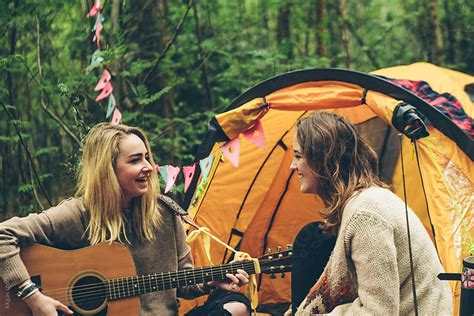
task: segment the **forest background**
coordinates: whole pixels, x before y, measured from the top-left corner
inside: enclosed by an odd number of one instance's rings
[[[124,123],[143,128],[149,136],[156,162],[161,165],[185,166],[194,163],[194,155],[206,132],[208,119],[223,111],[232,100],[247,89],[265,79],[292,70],[317,67],[346,68],[366,72],[380,68],[423,61],[474,74],[474,1],[460,0],[359,0],[206,0],[102,1],[104,19],[101,40],[101,49],[104,60],[100,66],[88,71],[92,55],[96,49],[91,31],[96,19],[86,17],[94,1],[32,0],[2,0],[0,15],[0,183],[0,219],[44,209],[75,193],[75,173],[81,153],[81,140],[93,124],[105,121],[107,99],[97,104],[94,88],[105,66],[112,74],[113,92]],[[179,178],[172,194],[179,200],[183,197],[183,180]]]

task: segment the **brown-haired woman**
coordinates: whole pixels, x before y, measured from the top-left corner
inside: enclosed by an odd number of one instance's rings
[[[414,302],[413,297],[404,202],[391,192],[378,176],[378,161],[375,153],[359,135],[353,125],[345,118],[323,111],[317,111],[298,121],[293,142],[294,159],[290,167],[298,173],[302,192],[319,195],[324,203],[324,209],[320,213],[325,221],[321,228],[325,233],[335,236],[336,240],[334,248],[320,276],[296,311],[296,315],[329,314],[356,314],[393,315],[414,313]],[[418,310],[420,314],[452,314],[452,298],[450,289],[448,284],[437,279],[437,274],[443,271],[434,246],[422,224],[415,214],[410,210],[409,217]]]
[[[0,275],[8,290],[16,287],[20,296],[35,315],[57,315],[57,310],[68,314],[73,313],[66,305],[41,293],[32,282],[19,253],[20,248],[35,243],[66,249],[75,249],[104,242],[121,242],[130,250],[138,275],[143,275],[180,270],[193,267],[190,249],[185,242],[185,233],[181,221],[171,210],[172,205],[159,198],[159,184],[149,143],[145,135],[141,129],[124,125],[111,125],[107,123],[100,123],[89,132],[83,147],[82,163],[80,169],[77,196],[63,201],[57,206],[38,214],[32,214],[23,218],[15,217],[0,224]],[[176,296],[191,298],[209,293],[209,286],[203,284],[141,295],[141,314],[164,315],[176,315],[178,310]],[[227,290],[237,291],[240,285],[248,283],[248,274],[244,271],[239,269],[237,274],[226,274],[230,282],[215,282],[211,284]],[[247,308],[244,304],[237,303],[231,307],[247,315]]]

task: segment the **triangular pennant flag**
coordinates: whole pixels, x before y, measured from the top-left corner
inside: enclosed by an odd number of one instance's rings
[[[154,167],[154,172],[159,173],[160,167],[158,164],[155,164]]]
[[[93,41],[96,41],[97,47],[100,48],[100,35],[102,28],[101,14],[100,13],[97,17],[96,22],[93,29],[94,29],[95,33],[94,38],[93,36]]]
[[[220,148],[223,154],[230,162],[234,167],[238,167],[239,166],[240,146],[240,141],[238,137],[236,137],[236,138],[228,142]]]
[[[115,107],[113,114],[112,119],[110,124],[112,125],[116,125],[120,124],[122,116],[121,113],[117,107]]]
[[[88,72],[97,67],[104,61],[104,59],[101,55],[101,52],[98,48],[93,54],[91,58],[91,62],[87,69]]]
[[[104,89],[105,86],[107,82],[108,82],[111,80],[111,76],[110,72],[106,69],[105,68],[94,90],[97,91]]]
[[[108,119],[113,112],[116,106],[116,102],[114,97],[113,94],[110,94],[108,102],[108,105],[106,115],[106,119]]]
[[[98,16],[100,20],[100,21],[102,25],[105,19],[104,15],[103,14],[99,14]],[[97,19],[94,25],[91,30],[91,33],[95,32],[97,27]]]
[[[172,188],[180,171],[180,167],[176,167],[169,165],[168,164],[167,181],[164,193],[168,193]]]
[[[191,166],[184,166],[183,169],[184,181],[185,179],[184,193],[186,193],[190,185],[193,178],[196,166],[196,163],[195,163]]]
[[[210,156],[199,161],[200,168],[203,181],[207,178],[211,169],[214,158],[214,154],[212,153],[211,152]]]
[[[168,176],[168,166],[166,165],[164,166],[160,166],[158,167],[159,173],[164,180],[165,181],[167,180]]]
[[[259,147],[263,149],[264,149],[265,145],[265,139],[264,132],[262,124],[260,120],[257,120],[255,124],[249,129],[242,133],[248,139],[253,142]]]
[[[100,94],[96,97],[96,101],[98,102],[107,97],[112,93],[113,89],[113,87],[110,81],[106,82],[103,89]]]
[[[100,0],[96,0],[94,6],[92,7],[87,15],[87,17],[91,17],[96,15],[96,14],[102,10],[102,8],[103,8],[101,3]]]

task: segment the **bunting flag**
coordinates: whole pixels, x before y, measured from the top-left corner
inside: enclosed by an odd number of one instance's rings
[[[183,168],[184,182],[185,180],[184,191],[186,193],[190,185],[193,178],[196,166],[196,163],[195,163],[191,166],[184,166]]]
[[[105,88],[106,83],[110,81],[111,80],[111,76],[110,72],[106,69],[105,69],[102,74],[101,78],[99,80],[95,88],[94,89],[95,91],[99,91]]]
[[[109,96],[112,92],[113,91],[113,87],[110,81],[109,81],[105,83],[104,87],[101,92],[96,98],[96,102],[98,102],[104,99]]]
[[[91,62],[87,69],[88,72],[97,67],[104,61],[104,59],[101,55],[101,51],[100,50],[96,50],[93,54],[91,58]]]
[[[264,149],[265,145],[265,139],[264,132],[262,124],[260,120],[257,120],[255,124],[249,129],[243,133],[244,136],[255,144],[262,149]]]
[[[158,167],[159,173],[161,176],[165,181],[168,179],[168,167],[166,166],[160,166]]]
[[[122,116],[122,115],[118,108],[116,107],[114,110],[111,122],[110,124],[112,125],[116,125],[120,124]]]
[[[94,90],[102,92],[94,99],[98,102],[108,97],[108,104],[106,112],[106,119],[108,119],[112,114],[111,125],[116,125],[120,123],[122,116],[117,106],[116,101],[112,93],[113,89],[110,72],[105,68]],[[96,16],[96,20],[91,31],[94,35],[92,41],[96,43],[97,48],[95,52],[93,53],[90,64],[87,68],[88,72],[100,66],[104,62],[104,58],[101,54],[100,45],[100,40],[101,32],[103,29],[103,23],[105,19],[101,12],[103,10],[103,6],[100,0],[95,0],[94,4],[87,14],[87,17],[91,17]]]
[[[95,33],[92,41],[94,42],[95,41],[97,45],[98,48],[100,48],[100,35],[102,28],[102,23],[103,19],[104,19],[102,14],[98,14],[95,25],[94,24],[93,30]]]
[[[177,177],[180,171],[180,167],[177,167],[169,165],[167,167],[167,180],[165,189],[164,193],[166,194],[167,193],[171,190],[175,183]]]
[[[221,147],[220,148],[223,154],[235,168],[239,166],[240,146],[240,142],[239,137],[236,137],[236,138],[228,142]]]
[[[116,105],[114,96],[111,94],[110,94],[108,102],[107,112],[106,115],[106,119],[108,119],[110,117],[114,110]]]
[[[208,176],[212,166],[212,164],[214,160],[214,154],[211,153],[211,155],[199,161],[200,168],[201,170],[202,180],[204,181]]]
[[[100,13],[103,7],[100,0],[96,0],[94,6],[92,7],[87,15],[87,17],[91,17],[97,15],[95,14]]]
[[[216,158],[215,153],[211,153],[208,157],[199,161],[199,166],[201,170],[201,181],[196,187],[194,194],[194,197],[191,203],[194,204],[205,191],[210,180],[209,175],[211,171],[214,160]],[[238,136],[232,140],[226,143],[219,148],[221,160],[223,155],[234,167],[239,167],[240,153],[240,140]],[[263,125],[259,119],[251,128],[242,133],[244,136],[259,147],[263,149],[266,145],[265,136]],[[160,175],[166,183],[166,187],[163,193],[168,193],[174,185],[181,168],[167,165],[163,167],[159,167],[159,171]],[[187,192],[195,175],[197,162],[190,166],[183,166],[182,168],[184,179],[184,193]],[[114,97],[113,96],[109,97],[109,102],[114,102],[110,100]]]
[[[159,173],[160,169],[160,166],[157,164],[155,164],[154,167],[154,172]]]

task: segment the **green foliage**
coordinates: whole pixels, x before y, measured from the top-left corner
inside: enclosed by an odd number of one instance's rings
[[[90,66],[96,48],[90,32],[95,20],[86,17],[90,1],[25,1],[6,1],[0,13],[0,29],[5,36],[0,37],[0,109],[2,117],[0,124],[0,186],[5,189],[0,196],[0,218],[11,215],[13,210],[23,213],[39,209],[32,189],[42,187],[54,203],[73,193],[81,150],[79,142],[93,125],[104,120],[108,101],[94,102],[99,92],[93,90],[105,67],[111,72],[115,98],[123,116],[123,122],[143,128],[149,137],[157,163],[184,166],[194,162],[194,155],[206,133],[209,119],[226,108],[232,100],[245,90],[270,77],[292,70],[317,67],[347,67],[361,71],[372,71],[376,66],[387,67],[419,61],[431,61],[470,73],[474,72],[473,17],[474,3],[467,1],[446,1],[436,7],[442,34],[441,57],[437,57],[433,44],[434,24],[428,6],[421,6],[415,0],[393,1],[376,0],[352,1],[325,1],[319,34],[316,24],[318,1],[261,0],[225,1],[203,0],[196,2],[197,12],[192,7],[184,19],[187,1],[105,2],[100,55],[96,65]],[[288,19],[288,35],[278,41],[279,23],[281,17]],[[35,166],[40,182],[32,184],[31,162]],[[182,198],[182,179],[178,179],[178,185],[172,192]],[[39,193],[40,204],[47,205],[46,199]],[[283,10],[288,4],[289,10],[285,18]],[[24,140],[21,144],[16,126]],[[315,41],[319,35],[322,47]],[[344,44],[343,30],[348,38]]]

